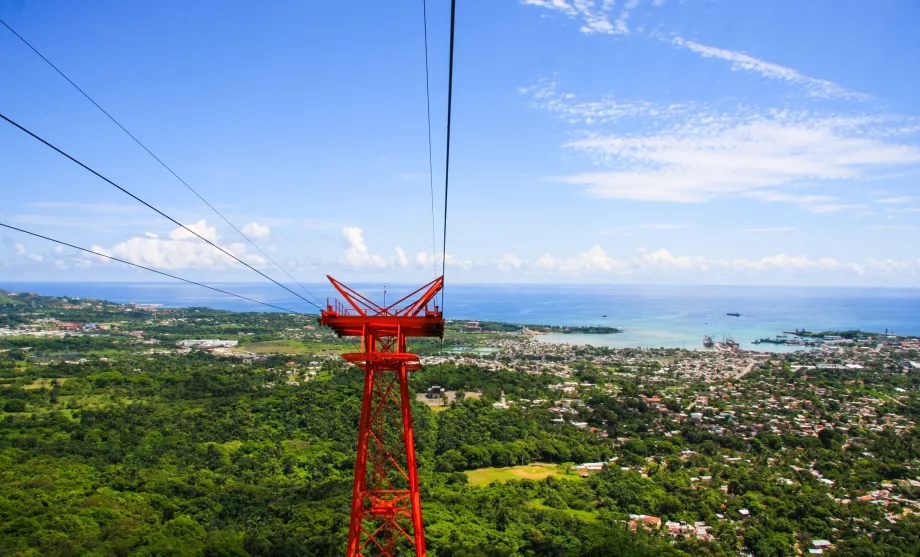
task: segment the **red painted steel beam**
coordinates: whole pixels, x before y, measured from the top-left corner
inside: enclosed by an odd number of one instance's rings
[[[383,307],[331,277],[327,277],[351,307],[347,308],[338,301],[330,301],[319,322],[330,327],[341,337],[349,336],[362,337],[363,352],[343,354],[343,358],[365,371],[347,552],[348,557],[368,556],[375,548],[378,555],[395,556],[402,545],[411,544],[417,557],[425,556],[426,552],[411,410],[412,399],[408,386],[408,373],[421,368],[418,356],[407,351],[406,340],[410,337],[443,337],[444,323],[442,314],[433,302],[443,286],[443,277],[437,278],[389,306]]]

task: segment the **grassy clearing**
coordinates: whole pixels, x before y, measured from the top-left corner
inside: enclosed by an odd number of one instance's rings
[[[581,479],[577,475],[567,474],[556,465],[539,464],[498,468],[483,468],[466,472],[470,486],[484,486],[496,481],[502,482],[512,480],[519,480],[523,479],[540,480],[552,476],[568,479]]]
[[[57,379],[51,378],[37,378],[30,383],[21,387],[24,390],[52,389],[56,380],[62,383],[68,379],[66,378]]]
[[[556,509],[545,505],[537,500],[526,503],[528,507],[551,513],[556,513],[578,519],[587,522],[595,522],[597,519],[597,515],[590,511],[570,509]]]
[[[72,406],[77,409],[100,409],[117,401],[126,403],[131,401],[129,399],[102,394],[94,395],[67,395],[59,397],[59,403],[56,408],[67,408]]]
[[[307,344],[297,340],[279,340],[275,341],[268,341],[248,343],[234,351],[239,352],[249,352],[263,354],[340,354],[344,349],[343,345],[319,343]]]

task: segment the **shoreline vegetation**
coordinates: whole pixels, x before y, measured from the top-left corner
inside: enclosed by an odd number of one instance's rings
[[[462,321],[454,320],[447,323],[447,330],[466,332],[474,332],[471,329],[479,329],[475,332],[513,333],[538,334],[615,334],[625,332],[621,328],[603,326],[559,326],[540,324],[516,323],[496,321]],[[466,325],[476,323],[473,327]]]

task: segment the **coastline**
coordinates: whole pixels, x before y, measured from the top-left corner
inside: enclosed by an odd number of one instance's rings
[[[799,329],[811,331],[844,331],[856,329],[920,336],[920,288],[715,287],[593,286],[589,289],[547,285],[492,286],[454,285],[449,289],[444,315],[453,322],[469,321],[544,324],[558,330],[532,335],[543,343],[563,335],[566,343],[630,348],[641,347],[701,349],[704,334],[718,342],[732,336],[742,349],[764,351],[766,345],[753,345],[752,341]],[[0,283],[0,288],[57,296],[103,299],[118,303],[160,304],[162,308],[201,307],[242,312],[262,310],[259,306],[188,285],[168,283],[38,283]],[[228,283],[228,290],[313,315],[317,310],[299,302],[274,285],[257,283]],[[613,334],[585,334],[576,327],[610,328],[621,331]],[[326,286],[309,284],[309,288],[321,297],[327,294]],[[362,289],[373,295],[377,286],[368,286]],[[726,317],[727,311],[737,311],[741,317]]]

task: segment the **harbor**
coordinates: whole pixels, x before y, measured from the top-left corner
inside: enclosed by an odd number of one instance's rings
[[[838,343],[846,340],[841,337],[834,335],[827,335],[822,338],[814,337],[804,337],[794,333],[791,339],[788,332],[772,338],[770,337],[753,340],[752,343],[756,345],[763,344],[772,344],[799,347],[818,347]]]

